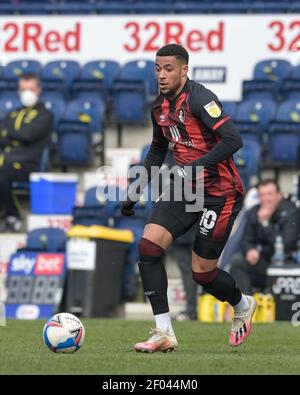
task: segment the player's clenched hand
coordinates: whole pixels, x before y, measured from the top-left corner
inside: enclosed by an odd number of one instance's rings
[[[135,214],[135,210],[133,210],[133,208],[135,204],[136,203],[129,200],[127,201],[122,203],[121,207],[121,211],[122,215],[127,216],[133,216]]]

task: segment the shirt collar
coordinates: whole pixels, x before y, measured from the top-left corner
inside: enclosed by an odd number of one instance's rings
[[[174,98],[170,99],[166,96],[166,97],[169,101],[170,102],[176,102],[178,98],[183,94],[181,93],[188,91],[189,86],[190,82],[190,80],[187,76],[187,79],[184,85],[180,91]]]

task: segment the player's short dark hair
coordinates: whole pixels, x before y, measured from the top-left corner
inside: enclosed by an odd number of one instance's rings
[[[162,47],[157,51],[156,56],[174,56],[178,59],[183,60],[185,64],[188,64],[189,60],[189,55],[187,51],[183,46],[176,44],[169,44]]]
[[[40,84],[40,80],[39,76],[33,73],[25,73],[21,75],[20,74],[19,80],[31,80],[33,79],[37,81],[39,86]]]
[[[276,188],[277,192],[280,192],[280,187],[278,183],[275,179],[271,178],[267,178],[267,179],[262,180],[258,182],[257,187],[258,188],[262,186],[267,186],[265,185],[273,184]]]

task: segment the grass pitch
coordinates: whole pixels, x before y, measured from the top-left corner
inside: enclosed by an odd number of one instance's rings
[[[85,343],[81,349],[74,354],[56,354],[49,351],[43,342],[42,334],[44,321],[24,321],[8,320],[6,327],[0,327],[0,374],[57,374],[136,375],[143,374],[147,375],[220,374],[300,374],[300,327],[294,327],[291,323],[257,324],[253,326],[251,335],[245,344],[235,349],[229,346],[228,337],[230,324],[205,324],[197,322],[182,322],[174,324],[179,346],[177,352],[148,354],[136,353],[131,350],[131,345],[147,338],[152,322],[140,322],[111,319],[88,319],[83,321],[86,331]]]

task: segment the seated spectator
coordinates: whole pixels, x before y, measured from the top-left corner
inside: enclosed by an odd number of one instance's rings
[[[299,211],[291,201],[284,199],[280,191],[279,186],[275,180],[270,179],[259,182],[258,189],[259,204],[255,206],[249,211],[248,220],[242,242],[242,253],[237,254],[233,257],[230,272],[239,285],[242,292],[246,294],[251,294],[254,289],[264,290],[267,286],[267,268],[272,263],[272,259],[274,252],[274,244],[277,235],[281,236],[283,241],[286,259],[287,261],[292,258],[297,246],[297,242],[299,235]]]
[[[19,79],[18,88],[21,103],[22,107],[7,114],[7,115],[0,125],[0,210],[1,212],[0,231],[19,231],[21,227],[20,215],[14,202],[12,193],[11,186],[14,181],[28,181],[29,175],[32,172],[38,171],[43,149],[49,144],[49,140],[52,130],[53,118],[51,113],[44,106],[44,104],[38,102],[41,91],[39,78],[31,74],[25,74]]]

